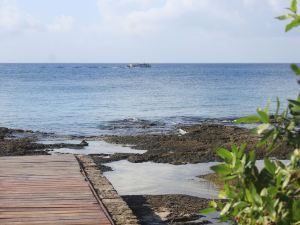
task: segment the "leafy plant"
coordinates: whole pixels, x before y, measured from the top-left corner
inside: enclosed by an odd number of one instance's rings
[[[258,144],[259,147],[265,145],[268,150],[272,151],[276,149],[281,145],[287,144],[291,146],[295,149],[300,147],[300,131],[299,127],[300,123],[300,93],[298,98],[294,100],[287,100],[290,102],[284,111],[280,112],[280,101],[277,97],[277,106],[276,111],[273,115],[269,113],[269,104],[265,109],[257,108],[257,115],[253,115],[241,118],[235,121],[237,123],[255,123],[259,124],[256,128],[252,129],[253,132],[262,136]],[[292,67],[296,68],[300,70],[294,63]],[[296,75],[300,76],[300,73]]]
[[[300,224],[300,150],[295,150],[291,157],[290,163],[286,165],[277,160],[264,159],[264,166],[260,171],[257,166],[255,152],[251,151],[249,154],[245,154],[245,145],[238,147],[233,145],[231,150],[221,148],[217,150],[217,153],[225,162],[221,164],[211,167],[224,181],[224,189],[220,192],[219,196],[228,200],[226,204],[214,201],[210,203],[211,207],[204,210],[202,213],[214,212],[215,210],[220,211],[220,221],[226,221],[232,218],[237,224],[246,225],[281,225]],[[234,180],[234,185],[231,184]]]
[[[233,145],[231,150],[221,148],[217,150],[217,155],[224,160],[224,163],[211,167],[224,181],[224,189],[220,193],[220,197],[228,199],[226,204],[214,201],[210,203],[211,207],[202,211],[202,213],[212,212],[216,210],[220,211],[220,221],[233,220],[236,224],[245,225],[300,225],[300,93],[295,100],[288,100],[288,106],[282,111],[280,111],[280,102],[277,97],[277,105],[275,114],[271,115],[269,111],[270,102],[264,109],[258,108],[257,115],[253,115],[241,118],[236,121],[238,123],[255,123],[260,124],[253,131],[260,136],[259,146],[266,146],[269,151],[272,151],[281,145],[286,144],[292,146],[295,150],[291,154],[289,163],[286,165],[278,160],[274,160],[265,156],[263,168],[258,168],[256,164],[256,157],[255,150],[245,154],[245,145],[238,147]],[[292,19],[290,23],[286,25],[286,32],[300,25],[300,17],[297,13],[297,0],[292,0],[288,14],[276,17],[281,20]],[[291,68],[300,79],[300,69],[296,64],[292,64]]]
[[[298,8],[297,0],[292,0],[290,8],[286,8],[290,11],[287,14],[276,17],[276,18],[280,20],[284,20],[291,19],[292,21],[288,24],[286,26],[285,31],[287,32],[296,27],[300,25],[300,16],[297,14]]]

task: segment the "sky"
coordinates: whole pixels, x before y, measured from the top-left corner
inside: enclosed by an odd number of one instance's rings
[[[131,62],[168,63],[231,63],[300,62],[299,48],[300,44],[300,30],[295,29],[285,34],[284,30],[285,22],[273,18],[286,13],[285,8],[289,7],[290,0],[41,0],[0,0],[0,62],[25,63],[29,62],[66,63],[127,63]]]

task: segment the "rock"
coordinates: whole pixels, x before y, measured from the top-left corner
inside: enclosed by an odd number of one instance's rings
[[[230,148],[232,144],[240,145],[246,142],[247,146],[246,151],[252,150],[256,150],[257,158],[262,160],[268,152],[263,146],[257,147],[259,137],[252,134],[249,129],[232,126],[227,126],[219,124],[200,124],[196,125],[179,127],[178,132],[181,130],[182,135],[174,134],[164,134],[160,135],[156,134],[145,134],[130,136],[107,136],[103,139],[110,143],[129,145],[134,149],[147,150],[147,152],[140,154],[134,154],[128,155],[128,161],[136,163],[151,161],[158,163],[170,163],[175,165],[213,161],[218,161],[222,160],[216,155],[216,149],[220,147],[231,149]],[[271,155],[279,159],[286,159],[292,150],[288,145],[283,145],[271,153]]]
[[[183,225],[192,224],[194,225],[207,224],[200,218],[203,217],[199,214],[199,210],[203,209],[209,206],[210,200],[201,198],[184,195],[132,195],[128,196],[121,196],[126,202],[143,225],[154,225],[152,224],[161,225]]]
[[[187,131],[183,130],[184,129],[179,129],[178,131],[180,135],[184,135],[187,134]]]
[[[88,146],[89,145],[87,141],[83,140],[82,141],[80,144],[82,146]]]

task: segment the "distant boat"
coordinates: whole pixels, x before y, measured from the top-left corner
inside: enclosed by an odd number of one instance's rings
[[[141,63],[143,64],[128,64],[127,67],[130,68],[140,67],[141,68],[150,68],[151,66],[152,65],[145,63]]]

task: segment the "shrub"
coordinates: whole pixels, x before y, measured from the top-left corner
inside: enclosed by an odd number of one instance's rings
[[[255,151],[244,152],[246,145],[238,146],[233,145],[230,150],[222,148],[218,149],[217,153],[225,162],[210,168],[217,173],[222,179],[224,183],[224,189],[220,193],[220,197],[228,199],[226,204],[214,201],[210,203],[211,207],[201,211],[205,213],[211,212],[216,210],[220,211],[220,221],[233,220],[236,224],[245,225],[300,225],[300,93],[297,98],[293,100],[288,100],[288,105],[282,112],[280,109],[280,102],[277,97],[277,104],[276,111],[272,116],[269,112],[269,105],[263,109],[257,108],[257,115],[253,115],[238,119],[236,123],[255,123],[260,124],[252,131],[261,136],[258,146],[266,146],[269,151],[272,151],[281,145],[286,143],[296,149],[291,153],[289,163],[285,164],[283,162],[265,157],[263,168],[257,168]],[[276,18],[282,20],[291,19],[292,21],[286,25],[286,32],[300,25],[300,17],[297,13],[297,0],[292,0],[288,14]],[[292,64],[291,68],[300,79],[300,69],[296,64]]]

